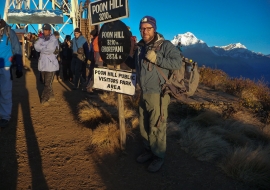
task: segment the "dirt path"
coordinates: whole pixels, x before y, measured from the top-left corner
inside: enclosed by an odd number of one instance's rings
[[[111,153],[92,151],[90,144],[90,139],[92,131],[91,126],[87,126],[78,122],[77,115],[77,106],[80,101],[91,97],[86,92],[78,91],[72,91],[70,83],[56,82],[53,83],[56,99],[50,106],[46,107],[40,105],[39,100],[39,95],[42,89],[42,86],[38,79],[37,65],[34,61],[26,71],[23,78],[14,80],[13,85],[13,108],[12,119],[9,127],[0,132],[0,190],[29,189],[39,190],[54,189],[72,190],[83,189],[174,189],[248,189],[248,187],[234,180],[227,177],[215,167],[208,163],[198,161],[194,158],[182,151],[177,143],[172,139],[168,139],[168,149],[165,164],[159,172],[153,174],[145,171],[149,163],[141,165],[136,163],[135,159],[141,150],[140,141],[135,130],[135,138],[128,138],[126,153]]]

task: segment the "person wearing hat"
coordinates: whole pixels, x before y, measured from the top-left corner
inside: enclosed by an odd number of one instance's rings
[[[165,39],[161,34],[157,32],[157,28],[156,19],[151,16],[144,16],[140,21],[139,28],[142,39],[138,43],[137,49],[133,55],[134,42],[131,42],[131,54],[127,61],[130,65],[135,64],[138,84],[139,83],[142,92],[139,105],[139,120],[140,132],[143,140],[144,150],[142,154],[137,159],[137,163],[143,163],[147,161],[152,160],[151,164],[148,167],[148,171],[155,172],[160,169],[164,162],[166,147],[166,127],[168,111],[168,105],[170,101],[169,95],[161,96],[162,86],[165,82],[164,79],[158,71],[156,66],[157,64],[164,74],[168,76],[170,70],[175,70],[180,68],[182,63],[179,54],[179,52],[171,42]]]
[[[16,66],[16,74],[17,78],[21,78],[23,74],[22,70],[23,68],[22,55],[21,46],[17,36],[14,30],[2,19],[0,19],[0,127],[3,128],[9,126],[9,121],[11,117],[12,105],[12,75],[11,68],[13,62]]]
[[[41,104],[46,106],[49,105],[49,102],[55,99],[52,87],[52,83],[54,78],[55,72],[59,70],[59,64],[57,58],[58,51],[56,50],[59,50],[59,46],[57,38],[52,34],[51,33],[51,28],[50,24],[47,24],[47,23],[42,26],[43,34],[35,43],[34,46],[37,52],[40,52],[40,57],[38,61],[38,69],[41,73],[44,84],[44,88],[41,97]]]
[[[42,34],[42,29],[38,29],[38,37],[40,37],[44,34]]]
[[[94,40],[97,36],[97,31],[98,30],[94,29],[90,32],[90,40],[89,51],[89,55],[90,65],[88,65],[88,69],[89,69],[87,80],[87,84],[86,88],[87,92],[93,92],[93,89],[92,88],[94,83],[93,72],[95,67],[96,67],[95,63],[96,63],[95,57],[94,44],[93,45]]]
[[[95,63],[96,67],[102,67],[103,65],[103,61],[101,57],[99,52],[98,37],[98,31],[93,39],[93,47],[94,53]]]
[[[91,63],[90,68],[90,73],[87,87],[87,91],[89,92],[93,92],[94,79],[93,75],[93,71],[95,67],[102,67],[103,65],[103,61],[101,57],[99,52],[98,37],[98,32],[97,30],[93,30],[90,32],[91,44],[91,48],[90,55],[93,55],[93,59],[89,59],[94,63]]]
[[[70,35],[66,35],[66,36],[63,43],[61,45],[62,52],[61,50],[60,55],[62,61],[62,65],[63,79],[65,81],[67,80],[72,81],[73,73],[72,75],[71,68],[72,53],[71,44],[71,37]]]
[[[59,40],[60,36],[60,33],[58,31],[54,31],[53,34],[58,41],[59,48],[57,52],[58,54],[57,53],[57,58],[59,65],[59,70],[55,72],[55,76],[54,81],[58,81],[61,80],[60,77],[60,70],[62,69],[61,66],[61,62],[62,62],[60,54],[62,50],[61,47],[61,41]]]
[[[85,86],[86,80],[86,62],[89,62],[89,47],[86,39],[84,36],[83,37],[79,28],[76,28],[74,31],[74,36],[76,36],[72,39],[72,43],[73,56],[71,64],[71,70],[73,74],[73,81],[74,85],[73,90],[77,90],[79,87],[79,81],[83,87],[84,84]]]

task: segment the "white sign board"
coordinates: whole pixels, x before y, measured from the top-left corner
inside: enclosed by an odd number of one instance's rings
[[[92,87],[108,91],[113,91],[119,93],[127,94],[130,95],[134,95],[135,93],[136,78],[136,74],[134,73],[112,70],[101,68],[95,68],[94,71],[94,86]]]

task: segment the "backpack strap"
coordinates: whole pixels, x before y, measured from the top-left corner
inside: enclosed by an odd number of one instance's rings
[[[6,45],[8,45],[8,41],[10,40],[10,27],[8,26],[4,29],[6,29],[6,33],[7,37]]]
[[[168,78],[166,76],[162,70],[160,69],[162,68],[152,63],[154,66],[154,68],[155,66],[158,72],[159,72],[166,82],[169,82]]]
[[[77,39],[75,39],[75,44],[77,48],[77,52],[78,50]]]
[[[152,46],[152,50],[157,51],[158,50],[159,51],[162,44],[163,44],[164,40],[159,40],[158,42],[154,43],[153,48]]]
[[[5,30],[3,32],[5,33],[7,37],[6,44],[7,45],[8,45],[8,41],[10,41],[10,28],[11,30],[10,26],[8,26],[6,25],[3,30]],[[14,66],[13,62],[10,67],[10,79],[13,80],[13,75],[12,70]],[[12,46],[11,49],[13,58],[14,60],[14,54]]]
[[[163,122],[164,120],[164,113],[162,108],[163,108],[162,100],[162,96],[160,94],[160,115],[158,120],[156,124],[156,126],[158,129],[162,121]],[[152,63],[148,65],[151,66],[149,65],[156,67],[157,70],[162,76],[165,80],[167,82],[168,82],[168,78],[166,76],[162,71],[160,67]],[[152,50],[157,51],[159,51],[162,44],[163,44],[164,40],[160,40],[159,42],[155,43],[152,49]]]
[[[164,40],[159,40],[158,42],[154,43],[153,48],[152,46],[151,50],[158,51],[159,51],[162,44],[163,44]],[[155,64],[152,63],[150,64],[148,64],[148,70],[151,71],[152,71],[153,68],[151,67]]]
[[[162,98],[160,95],[160,115],[158,121],[156,125],[156,127],[159,127],[161,122],[163,122],[164,118],[164,113],[162,109],[163,105],[162,104]],[[169,82],[168,78],[166,76],[159,66],[156,65],[152,63],[157,70],[162,76],[165,80],[167,84]],[[162,90],[164,89],[163,87]],[[163,96],[164,98],[164,93]]]

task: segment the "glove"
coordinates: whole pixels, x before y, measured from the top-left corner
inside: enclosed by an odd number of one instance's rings
[[[87,64],[90,65],[91,63],[91,61],[89,60],[87,60]]]
[[[19,78],[23,76],[23,72],[18,70],[16,72],[16,78]]]
[[[148,50],[145,56],[146,60],[147,59],[152,63],[156,64],[156,61],[157,57],[156,59],[157,56],[155,52],[156,51],[150,50]]]

